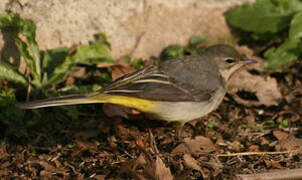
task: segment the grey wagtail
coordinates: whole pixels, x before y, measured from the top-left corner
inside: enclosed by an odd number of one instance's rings
[[[246,64],[256,62],[252,60],[242,58],[240,54],[232,47],[227,45],[216,45],[208,48],[199,54],[174,58],[164,61],[157,66],[150,66],[143,69],[122,77],[116,80],[98,92],[87,94],[83,94],[60,97],[52,99],[41,100],[20,104],[19,107],[23,109],[32,109],[55,106],[79,104],[102,103],[107,103],[116,104],[136,109],[147,114],[156,119],[168,121],[176,121],[183,125],[187,122],[201,117],[206,115],[217,108],[222,101],[227,91],[227,83],[231,75]]]

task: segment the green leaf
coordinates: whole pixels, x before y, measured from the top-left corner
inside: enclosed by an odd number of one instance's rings
[[[84,64],[87,65],[94,65],[105,61],[114,63],[116,62],[112,60],[110,53],[107,48],[107,47],[102,44],[104,43],[97,42],[97,43],[89,45],[84,45],[78,48],[75,54],[70,57],[71,58],[71,62]]]
[[[110,51],[111,49],[111,45],[106,35],[107,34],[101,33],[99,33],[95,35],[97,41],[99,41],[105,45],[109,48]]]
[[[65,60],[60,66],[56,67],[51,78],[49,83],[53,85],[61,82],[65,80],[70,73],[74,72],[76,64],[94,65],[103,62],[109,62],[114,63],[116,62],[112,59],[110,54],[108,50],[101,42],[97,42],[97,43],[89,45],[84,45],[78,48],[75,54],[68,56]]]
[[[28,84],[27,81],[21,73],[12,65],[6,62],[2,61],[0,61],[0,78],[1,78],[18,83],[20,83],[26,86]]]
[[[267,33],[257,34],[255,33],[251,34],[251,38],[256,41],[266,43],[264,42],[269,42],[271,40],[275,40],[287,38],[287,35],[279,34],[269,32],[265,32]]]
[[[196,36],[192,36],[189,40],[189,44],[192,46],[195,46],[207,40],[207,37],[203,36],[202,36],[194,35]]]
[[[208,126],[211,130],[215,130],[214,129],[217,124],[216,119],[214,119],[209,122]]]
[[[259,34],[269,32],[276,33],[281,31],[288,27],[293,16],[297,11],[302,11],[302,2],[298,0],[257,0],[254,4],[250,5],[251,4],[246,4],[233,10],[229,11],[226,15],[226,20],[231,26],[236,27],[242,30],[257,33]]]
[[[69,49],[66,47],[59,47],[59,48],[47,50],[43,52],[42,67],[43,77],[42,81],[43,87],[47,86],[48,84],[48,77],[51,77],[54,70],[56,66],[58,66],[63,63],[68,54]]]
[[[9,28],[13,27],[17,28],[16,30],[20,31],[20,19],[21,19],[19,15],[19,14],[12,13],[7,15],[3,14],[0,14],[0,28]]]
[[[280,67],[288,64],[293,61],[298,59],[302,52],[302,44],[300,40],[287,40],[277,48],[270,48],[270,49],[266,51],[264,55],[267,59],[264,64],[264,69],[267,71],[276,69]]]
[[[279,128],[281,129],[282,128],[287,128],[288,126],[288,121],[286,120],[281,120],[279,124]]]
[[[129,64],[134,68],[138,70],[143,69],[144,67],[143,63],[143,59],[141,58],[137,58],[133,60],[132,61],[130,56],[125,56],[121,59],[124,59],[122,60]]]
[[[143,59],[141,58],[136,58],[138,59],[134,59],[131,63],[131,66],[136,69],[139,70],[143,69],[144,67],[143,63]]]
[[[161,54],[161,59],[169,59],[174,57],[183,56],[184,54],[184,48],[182,46],[178,45],[171,45],[169,46],[163,50],[163,52]]]
[[[6,90],[0,90],[0,107],[4,107],[8,105],[9,104],[11,103],[6,103],[9,102],[15,102],[15,89],[11,89],[13,88]],[[5,102],[6,100],[7,102]]]
[[[292,40],[300,39],[302,36],[302,12],[298,12],[300,13],[297,13],[294,17],[291,22],[289,33],[289,39]]]
[[[131,57],[129,56],[124,56],[122,59],[123,61],[129,64],[131,63]]]
[[[42,68],[43,72],[45,72],[50,75],[54,70],[55,67],[63,63],[63,62],[68,55],[68,53],[69,49],[66,47],[58,47],[60,48],[52,49],[44,51],[42,62]]]
[[[12,13],[7,15],[1,14],[0,15],[0,28],[9,28],[17,30],[18,32],[19,33],[25,37],[26,41],[23,40],[17,36],[15,38],[15,42],[20,52],[20,53],[24,58],[31,71],[33,78],[34,85],[37,87],[41,87],[41,70],[40,53],[39,48],[35,39],[36,33],[36,27],[35,23],[31,20],[27,19],[22,19],[19,14]]]
[[[19,118],[18,119],[22,118],[24,114],[22,110],[18,109],[16,106],[15,91],[14,89],[9,89],[7,90],[0,90],[0,108],[1,110],[0,121],[7,121],[11,120],[15,118]],[[5,122],[8,123],[10,122]]]
[[[33,75],[34,76],[38,76],[38,74],[36,72],[36,66],[35,66],[33,58],[28,50],[28,45],[18,37],[16,37],[15,40],[15,42],[21,55],[24,59],[28,66],[31,71],[31,72]]]

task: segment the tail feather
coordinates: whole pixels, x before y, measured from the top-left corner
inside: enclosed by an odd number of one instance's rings
[[[18,104],[18,107],[22,109],[35,109],[39,108],[56,106],[67,105],[81,104],[100,103],[107,103],[116,104],[128,107],[137,109],[144,112],[152,112],[152,111],[155,107],[155,103],[149,100],[145,99],[127,96],[119,95],[112,95],[104,93],[101,93],[97,92],[97,93],[78,95],[74,95],[66,96],[50,99],[39,100],[20,104]]]
[[[98,103],[97,100],[89,98],[89,96],[85,95],[69,95],[71,96],[66,96],[50,99],[46,99],[23,103],[18,104],[18,107],[22,109],[34,109],[46,107],[51,107],[55,106],[68,105],[81,104]]]

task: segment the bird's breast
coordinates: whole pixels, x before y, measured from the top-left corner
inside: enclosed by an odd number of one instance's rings
[[[226,87],[222,87],[216,90],[216,91],[210,99],[205,101],[195,102],[189,101],[181,102],[177,102],[157,101],[156,104],[157,104],[155,109],[153,110],[156,118],[159,119],[169,121],[179,121],[185,123],[192,120],[202,117],[208,114],[217,108],[222,101],[224,97],[226,92]]]

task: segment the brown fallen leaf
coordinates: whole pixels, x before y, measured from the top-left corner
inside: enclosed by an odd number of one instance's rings
[[[99,64],[98,63],[97,68],[100,68],[111,67],[115,65],[116,65],[116,64],[108,62],[103,62]]]
[[[212,141],[209,138],[201,136],[198,136],[194,138],[196,139],[186,138],[185,138],[183,143],[179,144],[172,152],[173,154],[182,153],[191,153],[195,154],[202,153],[208,153],[216,150],[216,148]]]
[[[124,63],[121,64],[116,64],[118,65],[111,66],[110,70],[109,70],[111,73],[112,80],[116,80],[118,78],[131,73],[137,71],[128,64]]]
[[[259,72],[263,72],[262,63],[264,60],[260,58],[253,55],[253,51],[244,46],[236,47],[238,51],[244,54],[249,58],[258,61],[258,63],[248,65],[247,68],[243,69],[232,77],[229,84],[229,92],[234,98],[238,102],[248,106],[252,106],[267,105],[265,106],[277,105],[282,96],[278,87],[276,79],[269,77],[264,77],[257,75],[251,74],[248,70],[255,70]],[[240,91],[249,92],[256,96],[258,101],[244,100],[236,94]]]
[[[253,145],[249,146],[249,151],[252,152],[258,152],[259,150],[259,146],[257,145]]]
[[[106,179],[106,175],[96,175],[92,178],[99,180],[105,180]]]
[[[114,80],[118,78],[131,73],[137,71],[127,63],[123,61],[119,60],[118,59],[117,64],[116,64],[108,62],[103,62],[97,65],[97,68],[101,68],[110,67],[109,70],[111,73],[112,80]]]
[[[301,149],[302,145],[302,140],[301,138],[297,138],[292,135],[290,135],[285,139],[280,140],[278,145],[276,145],[276,149],[280,151],[283,150],[294,150]]]
[[[97,152],[97,148],[94,143],[80,141],[76,141],[76,145],[73,149],[73,151],[71,155],[73,157],[78,156],[83,152],[85,151],[89,151],[91,154],[95,154]]]
[[[273,130],[273,135],[279,140],[287,139],[288,137],[288,133],[282,131],[276,130],[274,132]]]
[[[61,174],[65,176],[68,174],[68,170],[63,167],[59,167],[57,168],[50,163],[50,162],[43,160],[38,160],[34,161],[28,163],[30,164],[38,164],[42,166],[44,168],[40,173],[41,176],[51,176],[55,174]]]
[[[296,88],[287,95],[285,96],[285,100],[286,99],[288,103],[292,103],[293,101],[302,100],[302,86],[300,87],[298,87]]]
[[[66,86],[70,86],[74,84],[76,80],[75,78],[80,78],[84,79],[88,77],[88,75],[86,71],[86,68],[82,67],[77,67],[77,71],[70,74],[66,80],[65,85]]]
[[[148,176],[154,178],[152,179],[161,180],[170,180],[174,179],[169,168],[167,168],[162,160],[159,156],[156,156],[156,160],[152,162],[148,162],[152,164],[148,164],[150,165],[146,167],[144,171]]]
[[[185,154],[183,155],[184,163],[187,167],[195,170],[202,171],[200,166],[198,165],[198,161],[191,156],[191,154]]]
[[[229,93],[233,96],[236,101],[245,105],[249,106],[253,106],[266,105],[266,106],[277,105],[282,97],[280,92],[277,86],[277,80],[269,77],[265,78],[261,76],[253,75],[248,72],[245,70],[238,72],[235,76],[234,75],[230,83]],[[247,92],[254,94],[257,98],[258,101],[254,101],[242,99],[243,98],[239,97],[237,93],[238,91],[242,91]]]

